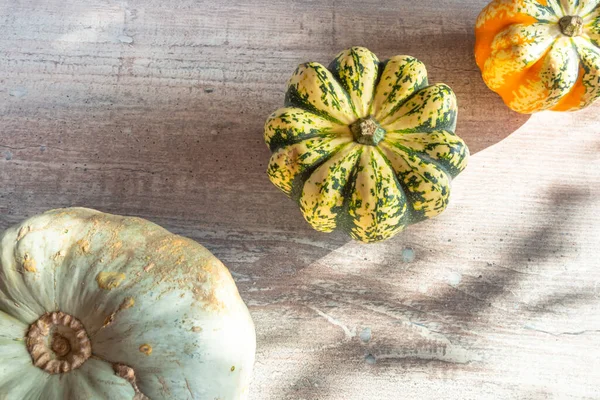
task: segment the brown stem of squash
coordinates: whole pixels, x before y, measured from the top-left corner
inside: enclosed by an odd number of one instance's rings
[[[582,17],[578,16],[564,16],[559,21],[559,25],[563,34],[570,37],[580,36],[583,32],[583,26],[584,22]]]
[[[382,140],[386,133],[384,129],[371,117],[360,119],[354,123],[350,125],[350,129],[353,135],[356,142],[367,145],[375,146]]]
[[[52,312],[43,315],[29,327],[26,337],[26,346],[32,358],[33,364],[51,374],[65,373],[80,367],[91,355],[91,343],[83,325],[79,320],[64,312]]]

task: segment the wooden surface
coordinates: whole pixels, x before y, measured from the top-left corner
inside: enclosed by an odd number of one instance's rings
[[[203,243],[229,266],[257,324],[258,348],[251,400],[312,399],[600,399],[600,105],[572,114],[544,113],[530,117],[513,113],[483,84],[472,56],[474,21],[486,0],[349,1],[255,0],[248,1],[68,0],[22,1],[0,0],[0,230],[45,209],[77,205],[114,213],[142,216]],[[459,103],[458,134],[466,140],[473,154],[468,169],[454,182],[450,208],[440,217],[415,226],[386,243],[371,245],[352,243],[344,235],[312,232],[293,203],[268,182],[265,171],[269,153],[261,138],[264,119],[282,104],[286,81],[298,63],[309,61],[329,62],[337,52],[352,45],[365,45],[384,59],[397,54],[415,55],[428,66],[431,82],[445,82],[455,90]]]

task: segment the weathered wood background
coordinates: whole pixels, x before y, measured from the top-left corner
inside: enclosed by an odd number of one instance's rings
[[[600,105],[574,114],[544,113],[529,117],[513,113],[483,84],[472,56],[474,21],[487,0],[347,0],[234,0],[226,1],[90,0],[0,1],[0,229],[50,208],[79,205],[114,213],[141,216],[203,243],[229,266],[257,324],[258,348],[252,400],[309,399],[579,399],[600,397]],[[337,52],[352,45],[366,45],[383,59],[398,54],[413,54],[427,64],[432,82],[445,82],[455,89],[460,104],[458,131],[474,153],[468,168],[454,183],[451,206],[441,217],[415,226],[384,244],[361,245],[339,234],[326,235],[311,231],[294,204],[268,182],[265,171],[269,153],[261,138],[265,117],[282,104],[286,81],[299,62],[331,60]]]

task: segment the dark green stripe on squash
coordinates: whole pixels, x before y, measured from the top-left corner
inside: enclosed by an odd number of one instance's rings
[[[342,192],[343,198],[343,204],[341,210],[336,219],[336,231],[343,231],[347,233],[349,232],[353,226],[352,219],[349,214],[349,203],[351,200],[352,194],[352,190],[354,189],[360,165],[360,161],[363,149],[359,149],[360,153],[361,153],[358,158],[352,169],[351,173],[345,186]]]
[[[303,188],[306,182],[315,171],[322,165],[338,153],[345,147],[354,144],[351,142],[340,145],[331,151],[326,153],[315,162],[311,165],[307,167],[300,173],[295,177],[292,183],[292,190],[289,196],[297,203],[300,204],[300,199],[302,195]]]
[[[416,82],[413,86],[413,93],[403,100],[399,101],[390,111],[389,113],[381,118],[382,120],[386,118],[394,113],[400,108],[408,101],[412,99],[418,92],[430,86],[429,84],[428,77],[424,76],[422,81]],[[409,82],[413,78],[411,74],[405,74],[403,69],[400,74],[396,74],[396,84],[392,86],[391,92],[387,95],[391,102],[395,101],[396,91],[402,87],[397,82]],[[378,85],[385,70],[390,60],[387,60],[382,63],[376,85]],[[411,56],[411,61],[407,63],[418,63],[421,61]]]
[[[359,90],[357,81],[354,88],[348,86],[347,82],[341,77],[340,72],[341,71],[340,64],[340,57],[337,57],[329,64],[328,69],[343,89],[346,95],[355,115],[358,119],[358,114],[354,103],[351,99],[350,92],[353,90],[358,92],[362,97],[362,91]],[[354,50],[354,47],[350,49],[350,53],[353,58],[355,64],[359,69],[358,73],[361,77],[365,69],[364,65],[360,62],[360,58]],[[374,63],[377,67],[377,71],[378,75],[374,82],[373,88],[373,95],[371,99],[371,104],[375,94],[375,90],[382,74],[381,62],[376,62]],[[352,70],[348,67],[346,67],[347,72]]]
[[[417,133],[432,132],[441,130],[445,130],[453,132],[456,130],[457,114],[457,110],[456,108],[450,109],[443,113],[443,119],[438,118],[436,121],[442,123],[432,126],[429,119],[423,124],[411,129],[391,130],[389,132],[408,133]],[[420,88],[397,105],[388,115],[391,115],[407,103],[413,100],[417,97],[424,99],[427,93],[425,89],[431,88],[436,86],[440,89],[439,93],[453,95],[453,91],[447,85],[439,84],[437,85],[428,85]],[[416,107],[399,117],[400,118],[407,116],[423,114],[422,110],[427,105],[428,101],[423,101],[421,107]],[[433,96],[430,100],[437,100]]]
[[[414,205],[417,202],[422,202],[426,201],[421,192],[414,190],[419,184],[415,176],[410,177],[407,185],[403,177],[414,171],[414,170],[397,173],[398,183],[403,190],[408,200],[408,205],[411,212],[410,224],[423,221],[427,219],[424,211],[415,210]],[[452,174],[442,165],[440,165],[439,160],[434,159],[427,154],[419,152],[398,144],[391,144],[395,147],[402,150],[412,161],[419,160],[429,163],[437,167],[447,176],[450,182],[452,178]],[[426,171],[422,173],[425,178],[434,183],[438,183],[439,180]],[[448,193],[449,188],[443,185],[441,193],[443,197]],[[381,155],[389,162],[385,154]],[[445,209],[445,205],[441,209]],[[390,167],[392,167],[390,162]]]
[[[401,222],[402,225],[405,226],[418,222],[422,221],[428,218],[423,218],[423,214],[415,210],[413,204],[413,197],[410,191],[409,192],[402,180],[400,180],[398,176],[399,174],[395,173],[393,166],[383,151],[378,148],[378,150],[382,157],[386,162],[388,167],[394,172],[395,182],[400,191],[403,195],[405,202],[407,206],[407,211],[404,217]]]
[[[358,173],[361,172],[361,162],[359,157],[344,193],[344,203],[343,212],[338,218],[338,225],[336,230],[341,230],[348,233],[355,239],[360,240],[365,239],[356,236],[353,231],[357,226],[355,223],[355,219],[350,213],[350,203],[352,195],[356,188]],[[411,205],[406,203],[408,198],[403,187],[397,178],[396,174],[393,172],[394,182],[405,201],[396,209],[396,213],[386,217],[392,219],[402,214],[403,206],[407,204],[407,210],[397,224],[390,229],[393,231],[399,228],[404,228],[410,223],[411,217]],[[378,187],[370,190],[376,205],[376,214],[375,221],[376,225],[381,222],[382,216],[377,210],[385,206],[385,201],[393,201],[392,197],[382,198],[382,194],[385,190],[382,180],[377,180]],[[372,231],[368,237],[370,242],[376,242],[390,238],[382,234],[375,235]],[[375,147],[376,151],[380,154],[385,162],[387,167],[393,171],[393,167],[387,158],[379,148]],[[373,159],[369,166],[375,172],[377,165],[373,165]],[[357,209],[363,205],[360,201],[356,206]],[[380,196],[374,196],[378,192]]]
[[[325,112],[320,110],[308,101],[308,95],[302,95],[297,91],[296,86],[290,85],[286,93],[284,103],[285,107],[298,107],[332,122],[342,125],[340,121]]]
[[[295,139],[284,139],[284,135],[282,135],[280,131],[291,131],[291,129],[286,130],[284,129],[278,128],[274,129],[275,133],[271,140],[269,144],[270,151],[273,153],[282,148],[292,145],[297,144],[303,141],[320,137],[323,137],[324,133],[317,129],[311,129],[311,131],[302,135],[298,135],[293,138]]]
[[[418,156],[420,158],[438,166],[442,170],[452,179],[459,175],[462,170],[457,168],[445,158],[441,156],[435,158],[424,152],[420,151],[414,151]],[[459,151],[453,146],[448,146],[451,155],[457,154],[461,155],[461,159],[462,158],[466,157],[467,147],[464,143],[459,145],[457,142],[456,146],[459,147]],[[432,144],[428,144],[425,148],[428,150],[432,150],[440,144],[434,143]]]

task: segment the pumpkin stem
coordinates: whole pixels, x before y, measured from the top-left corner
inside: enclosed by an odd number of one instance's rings
[[[26,337],[26,345],[34,364],[38,367],[51,374],[65,373],[80,367],[91,355],[91,343],[83,325],[79,320],[64,312],[52,312],[43,315],[29,327]]]
[[[51,350],[59,357],[63,357],[67,355],[71,350],[71,346],[69,340],[62,335],[57,332],[55,332],[52,338],[51,345]]]
[[[371,117],[366,117],[357,121],[350,125],[350,129],[354,137],[357,142],[362,144],[375,146],[384,138],[386,131]]]
[[[559,21],[559,25],[563,34],[570,37],[579,36],[583,33],[583,26],[584,22],[582,17],[578,16],[564,16]]]

